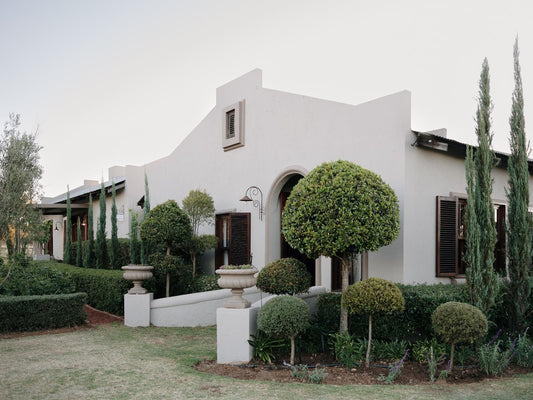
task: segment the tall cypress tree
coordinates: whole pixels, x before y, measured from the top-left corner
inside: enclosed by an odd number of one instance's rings
[[[77,221],[76,242],[76,266],[81,267],[83,263],[82,259],[82,250],[81,229],[81,225],[80,218],[78,215]]]
[[[130,253],[130,264],[137,264],[140,262],[139,247],[138,231],[139,227],[138,214],[130,209],[130,214],[131,218],[130,225],[129,243]]]
[[[84,255],[84,268],[93,268],[95,265],[95,245],[94,238],[93,217],[93,213],[92,194],[89,194],[89,205],[87,222],[88,226],[87,225],[88,233],[88,241],[85,254]]]
[[[147,215],[150,211],[149,189],[147,176],[145,171],[145,196],[143,210],[143,220]],[[146,265],[148,262],[148,256],[150,252],[149,248],[150,244],[145,240],[141,240],[141,252],[140,256],[141,260],[141,264]]]
[[[508,210],[507,241],[509,281],[507,287],[510,303],[511,326],[518,332],[525,328],[525,317],[529,304],[529,298],[531,290],[528,267],[531,261],[531,243],[532,239],[531,222],[528,212],[529,198],[529,178],[527,158],[528,151],[526,143],[523,92],[519,60],[518,37],[514,45],[514,74],[515,86],[512,98],[512,106],[510,120],[510,142],[511,154],[509,158],[508,167],[509,180],[506,192],[509,206]]]
[[[104,269],[109,267],[109,259],[106,240],[106,204],[105,189],[103,181],[101,184],[101,190],[99,200],[100,212],[98,224],[97,229],[96,248],[97,268]]]
[[[486,58],[483,62],[479,85],[479,91],[478,106],[476,114],[476,131],[478,148],[472,161],[467,162],[475,169],[469,173],[474,176],[467,177],[469,188],[466,189],[469,193],[468,202],[474,202],[474,209],[470,208],[470,216],[467,221],[472,225],[467,226],[467,238],[471,229],[479,229],[479,241],[471,240],[470,247],[466,247],[466,260],[471,262],[468,266],[466,273],[468,286],[472,303],[482,310],[489,317],[499,290],[499,279],[493,268],[495,257],[494,253],[497,240],[497,233],[494,220],[494,210],[491,196],[493,180],[491,174],[495,158],[491,147],[493,135],[491,131],[491,119],[492,103],[490,95],[490,79],[488,62]],[[471,212],[475,211],[475,222]]]
[[[111,269],[119,269],[119,247],[118,236],[117,219],[116,196],[116,191],[114,181],[112,184],[112,197],[111,220],[111,240],[110,259]]]
[[[73,260],[72,259],[71,249],[72,243],[72,237],[71,214],[71,204],[69,187],[67,185],[67,197],[66,204],[67,208],[66,227],[66,233],[65,231],[66,239],[63,257],[63,262],[67,264],[71,264]]]

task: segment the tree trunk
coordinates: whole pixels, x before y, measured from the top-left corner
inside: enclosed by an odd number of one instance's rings
[[[191,253],[192,265],[192,276],[193,280],[195,278],[196,262],[196,253]]]
[[[365,364],[366,368],[369,368],[370,358],[371,349],[372,333],[372,316],[370,313],[369,317],[369,321],[368,338],[368,345],[366,355],[366,359]]]
[[[291,347],[290,360],[290,364],[293,365],[294,365],[295,351],[295,340],[294,336],[292,336],[290,337],[291,343]]]
[[[453,369],[454,353],[454,348],[455,344],[453,341],[451,344],[450,361],[450,368],[449,372],[451,373],[452,369]]]
[[[343,294],[348,287],[349,281],[349,277],[348,264],[344,258],[338,258],[341,262],[342,268],[342,274],[341,289]],[[339,332],[342,334],[348,331],[348,313],[346,308],[341,305],[340,324],[339,328]]]

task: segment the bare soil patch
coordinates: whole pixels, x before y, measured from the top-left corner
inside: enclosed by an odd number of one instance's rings
[[[326,369],[327,375],[322,384],[345,385],[352,385],[357,384],[366,385],[387,384],[379,378],[389,374],[387,364],[375,364],[367,368],[360,366],[352,369],[341,366],[327,354],[317,356],[302,356],[302,364],[309,365],[309,373],[312,373],[314,368]],[[247,364],[238,365],[222,364],[217,364],[215,360],[207,360],[197,364],[194,368],[198,371],[246,380],[255,380],[281,382],[307,382],[307,380],[292,377],[290,368],[282,364],[266,364],[253,361]],[[505,379],[518,374],[531,373],[532,369],[512,365],[499,377],[489,377],[475,367],[456,367],[446,380],[437,380],[436,384],[462,384],[497,379]],[[429,379],[429,372],[427,366],[416,362],[406,361],[404,365],[400,376],[395,380],[393,384],[412,385],[419,385],[432,384]]]
[[[95,326],[119,321],[123,321],[123,317],[118,316],[102,311],[96,309],[85,304],[84,309],[87,313],[87,317],[85,324],[71,327],[66,327],[62,328],[28,332],[20,332],[0,333],[0,339],[7,339],[27,336],[31,336],[53,334],[72,332],[94,329]]]

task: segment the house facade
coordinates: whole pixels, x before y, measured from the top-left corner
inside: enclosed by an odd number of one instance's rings
[[[281,234],[281,215],[286,199],[297,182],[320,163],[342,159],[351,161],[380,175],[396,192],[400,205],[400,234],[394,242],[378,251],[362,255],[352,269],[352,280],[370,277],[380,277],[403,283],[447,283],[464,275],[461,251],[464,245],[463,211],[466,199],[464,160],[465,145],[446,138],[445,131],[417,132],[411,131],[411,101],[409,91],[404,91],[358,105],[349,105],[263,88],[261,70],[255,70],[217,89],[215,106],[178,147],[166,157],[141,166],[117,166],[109,169],[107,204],[110,210],[109,184],[114,181],[118,188],[117,197],[119,236],[128,237],[132,212],[141,212],[145,174],[148,179],[152,207],[169,199],[181,202],[192,189],[205,189],[214,199],[216,210],[216,224],[203,227],[203,233],[216,234],[219,239],[218,248],[205,254],[200,261],[204,271],[211,272],[222,264],[252,263],[259,268],[281,257],[294,256],[305,262],[313,275],[315,284],[335,289],[339,283],[339,266],[328,258],[306,259],[286,243]],[[493,170],[495,215],[501,231],[506,209],[505,187],[508,178],[505,168]],[[88,194],[92,192],[95,227],[99,212],[97,197],[100,189],[98,182],[90,182],[70,192],[73,204],[80,204],[80,216],[86,215]],[[52,208],[66,202],[64,194],[42,202],[50,211],[47,215],[64,228],[64,210]],[[53,230],[54,256],[62,259],[63,230]],[[506,155],[498,154],[502,168],[506,162]],[[505,250],[504,235],[500,247]]]

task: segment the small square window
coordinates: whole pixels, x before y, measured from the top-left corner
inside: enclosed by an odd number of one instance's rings
[[[244,99],[223,109],[222,118],[222,146],[225,151],[244,146]]]

